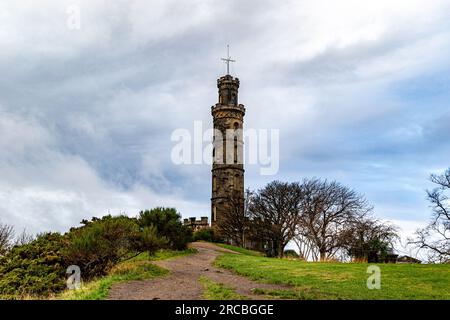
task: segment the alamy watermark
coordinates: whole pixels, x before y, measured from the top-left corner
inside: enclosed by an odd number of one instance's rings
[[[372,265],[368,267],[366,272],[370,275],[367,280],[367,288],[370,290],[378,289],[377,290],[381,289],[381,268],[375,265]]]
[[[172,148],[171,157],[172,162],[177,165],[206,164],[241,164],[260,165],[260,175],[273,175],[277,174],[279,170],[280,154],[280,148],[279,144],[280,136],[278,129],[228,129],[224,130],[212,129],[208,129],[204,130],[202,121],[194,121],[193,131],[181,128],[174,130],[171,135],[171,141],[176,143]]]
[[[72,265],[67,268],[66,273],[67,274],[69,275],[66,284],[68,289],[71,290],[77,290],[81,289],[81,270],[79,266],[75,265]]]

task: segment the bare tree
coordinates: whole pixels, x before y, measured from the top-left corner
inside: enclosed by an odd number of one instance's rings
[[[341,236],[342,245],[348,255],[353,259],[357,261],[376,262],[386,261],[389,253],[394,247],[394,243],[399,239],[397,227],[387,222],[383,222],[369,217],[365,217],[361,219],[356,219],[346,227]]]
[[[234,241],[237,246],[245,246],[246,239],[249,228],[249,217],[248,213],[249,203],[251,200],[252,193],[248,188],[245,193],[244,198],[237,192],[232,193],[229,198],[230,208],[222,214],[217,222],[217,228],[220,234],[225,237]]]
[[[317,247],[313,241],[310,237],[304,236],[299,232],[298,231],[293,239],[293,240],[297,247],[299,252],[299,257],[304,260],[309,261],[307,260],[317,261],[319,260],[320,254]]]
[[[270,254],[279,257],[283,257],[285,245],[294,238],[296,226],[299,220],[299,205],[302,194],[301,189],[298,183],[285,183],[278,181],[273,181],[264,188],[259,190],[252,198],[249,209],[254,234],[258,236],[258,240],[267,243],[272,251]]]
[[[30,234],[26,232],[25,228],[19,236],[18,236],[14,242],[14,246],[18,246],[25,245],[33,241],[34,239],[33,235]]]
[[[0,256],[2,256],[6,254],[10,248],[11,246],[14,233],[13,227],[8,225],[0,224]]]
[[[427,195],[432,207],[433,212],[431,221],[427,227],[416,231],[416,237],[409,240],[409,244],[416,246],[417,248],[426,250],[429,256],[429,260],[432,262],[450,262],[450,200],[449,196],[450,190],[450,168],[445,173],[438,175],[432,174],[430,180],[438,186],[435,189],[427,191]]]
[[[297,241],[305,241],[310,252],[318,251],[320,260],[322,261],[333,258],[337,251],[343,247],[342,235],[345,231],[348,224],[357,219],[360,219],[371,211],[372,207],[368,204],[365,198],[354,191],[334,181],[330,182],[314,178],[312,179],[305,179],[301,185],[300,219],[297,225],[295,234]]]

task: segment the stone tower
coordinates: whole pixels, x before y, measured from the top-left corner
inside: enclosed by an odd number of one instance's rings
[[[219,98],[218,103],[211,108],[214,129],[213,146],[212,185],[211,212],[211,225],[214,227],[227,210],[235,210],[240,206],[243,211],[244,201],[244,176],[243,153],[243,120],[245,113],[244,105],[238,103],[238,91],[240,83],[238,79],[228,74],[219,78],[217,82]]]

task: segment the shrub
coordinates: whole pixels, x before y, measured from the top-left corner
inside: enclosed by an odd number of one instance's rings
[[[186,248],[187,243],[192,240],[192,230],[181,223],[181,217],[174,208],[167,208],[160,207],[150,210],[140,211],[138,222],[141,228],[155,226],[157,231],[158,237],[164,237],[168,240],[168,245],[171,249],[182,250]]]
[[[285,250],[284,252],[284,256],[287,258],[295,258],[295,259],[299,258],[299,256],[295,250],[289,249],[290,250]]]
[[[60,291],[65,288],[65,274],[66,268],[62,256],[62,251],[67,244],[65,237],[58,233],[47,233],[38,236],[35,240],[27,244],[14,246],[0,261],[0,295],[4,298],[11,298],[23,296],[47,296],[52,293]]]
[[[193,241],[205,241],[214,242],[215,238],[213,229],[208,228],[206,229],[202,229],[195,232],[194,231],[193,237]]]
[[[152,256],[153,256],[157,250],[166,246],[168,242],[166,238],[164,237],[159,237],[157,232],[157,228],[156,227],[152,225],[153,226],[145,227],[142,231],[142,242],[141,247],[142,251],[147,251],[151,257]]]
[[[102,218],[93,218],[89,221],[83,219],[81,227],[73,228],[64,236],[58,233],[49,233],[38,236],[35,240],[24,234],[11,249],[10,241],[4,241],[6,250],[0,252],[5,256],[0,256],[0,298],[20,298],[26,296],[37,296],[44,297],[58,292],[66,288],[66,270],[69,265],[79,265],[84,280],[90,280],[95,277],[106,275],[109,270],[120,262],[132,258],[145,251],[152,255],[158,250],[169,246],[176,249],[182,249],[191,238],[192,232],[181,224],[179,216],[174,209],[158,209],[141,215],[142,221],[124,216],[113,217],[109,215]]]
[[[77,229],[72,229],[68,235],[70,243],[64,253],[64,259],[68,265],[78,265],[82,272],[83,279],[90,279],[96,276],[105,275],[110,268],[125,258],[135,253],[139,253],[142,248],[142,235],[138,225],[135,220],[125,216],[112,217],[106,216],[101,219],[92,218],[92,221],[83,221],[85,225]]]

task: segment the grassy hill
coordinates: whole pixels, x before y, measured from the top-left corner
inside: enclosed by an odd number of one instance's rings
[[[260,252],[243,248],[230,245],[226,244],[218,243],[216,243],[214,244],[223,248],[231,250],[245,255],[256,256],[262,256],[264,255]]]
[[[258,281],[272,283],[293,285],[292,289],[288,290],[265,292],[258,292],[289,299],[450,299],[450,265],[417,265],[395,264],[378,264],[381,270],[381,289],[368,290],[367,285],[367,280],[370,275],[366,272],[369,264],[359,263],[318,263],[262,257],[252,252],[247,252],[239,249],[235,249],[242,254],[225,254],[219,257],[214,263],[219,267],[225,268]],[[226,247],[233,250],[231,246]]]

